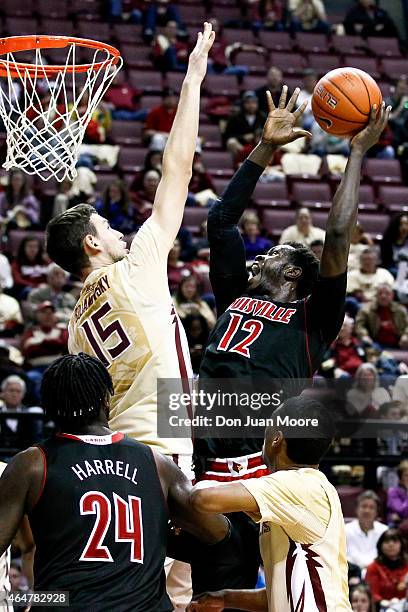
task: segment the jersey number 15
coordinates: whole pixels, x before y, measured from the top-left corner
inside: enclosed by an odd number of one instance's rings
[[[104,327],[102,323],[102,319],[111,312],[112,308],[109,302],[105,302],[100,308],[91,315],[92,327],[87,319],[82,326],[96,356],[108,367],[112,361],[122,354],[132,344],[119,319],[116,319]],[[116,332],[119,342],[113,347],[107,349],[100,347]]]

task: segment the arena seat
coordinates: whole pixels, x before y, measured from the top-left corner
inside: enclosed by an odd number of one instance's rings
[[[239,96],[239,88],[236,76],[234,75],[222,75],[207,74],[204,81],[203,86],[204,91],[210,95],[229,96],[234,98]]]
[[[161,96],[147,95],[143,95],[141,99],[141,108],[150,110],[154,108],[162,103],[162,99]],[[136,83],[133,87],[137,87]],[[140,87],[140,82],[139,85]]]
[[[352,486],[346,485],[338,485],[336,487],[340,500],[344,517],[348,519],[354,518],[356,515],[357,497],[365,490],[361,487]]]
[[[237,42],[247,45],[253,45],[257,42],[254,38],[252,30],[226,28],[225,28],[224,28],[222,34],[223,40],[229,44]]]
[[[375,198],[373,188],[371,185],[363,184],[365,185],[360,185],[359,192],[359,208],[370,210],[376,210],[377,206],[375,202]]]
[[[15,230],[11,230],[9,233],[7,243],[6,250],[11,256],[15,257],[17,253],[20,244],[23,239],[29,235],[39,239],[45,245],[45,231],[37,231]]]
[[[331,47],[334,52],[340,55],[346,54],[347,55],[365,55],[365,51],[366,45],[365,41],[359,36],[343,35],[333,35],[331,41]]]
[[[5,21],[5,29],[9,36],[20,35],[30,35],[37,34],[39,30],[39,26],[35,18],[26,18],[8,17]]]
[[[119,176],[117,174],[109,172],[96,172],[97,179],[96,190],[102,196],[105,190],[110,184],[114,180],[119,180]]]
[[[298,49],[302,52],[307,53],[328,53],[329,49],[328,40],[325,34],[307,33],[302,33],[300,32],[296,34],[296,40],[295,44]]]
[[[393,79],[397,80],[400,76],[404,74],[408,74],[408,59],[398,58],[386,58],[381,60],[381,71],[385,77],[392,80]]]
[[[219,196],[223,193],[225,189],[228,185],[231,179],[227,178],[216,177],[212,176],[212,181],[214,185],[216,194]]]
[[[260,215],[262,223],[266,230],[276,236],[279,236],[285,228],[295,223],[294,222],[295,215],[293,210],[284,210],[264,208],[265,209],[260,210]]]
[[[260,41],[263,46],[270,50],[277,51],[291,51],[293,46],[293,42],[288,32],[275,32],[265,31],[261,30],[258,35]]]
[[[254,192],[253,199],[259,207],[271,208],[272,207],[289,207],[290,203],[288,193],[286,182],[275,181],[277,182],[265,183],[258,183],[255,188]]]
[[[401,57],[401,51],[400,53],[399,43],[397,38],[381,37],[368,37],[366,41],[367,46],[370,52],[377,56],[381,59],[385,57]]]
[[[325,54],[310,54],[308,57],[308,61],[309,67],[313,69],[320,75],[324,75],[329,71],[341,67],[341,61],[339,57],[335,55]]]
[[[138,43],[138,44],[143,43],[142,33],[142,29],[141,25],[137,24],[131,24],[127,23],[125,24],[115,24],[113,27],[113,36],[120,44],[125,43],[133,44]]]
[[[380,185],[378,192],[378,201],[382,204],[387,208],[391,205],[398,205],[401,207],[408,204],[408,187],[404,186],[384,185]]]
[[[361,224],[366,232],[377,235],[382,235],[384,230],[387,226],[389,221],[389,216],[385,214],[374,213],[361,213],[358,215],[358,219]]]
[[[194,234],[196,234],[199,232],[201,223],[207,219],[208,213],[208,209],[204,208],[196,207],[186,207],[184,212],[183,221],[182,225]]]
[[[173,72],[167,72],[165,76],[165,78],[166,86],[170,87],[176,91],[179,92],[181,91],[181,87],[185,77],[185,73]]]
[[[134,70],[130,69],[128,72],[129,82],[133,87],[138,88],[142,88],[144,92],[151,93],[161,93],[163,86],[162,78],[161,73],[153,70],[149,71]]]
[[[312,217],[312,221],[315,226],[324,229],[326,229],[328,216],[328,211],[322,212],[324,211],[320,211],[312,210],[311,213]]]
[[[68,6],[68,0],[37,0],[36,5],[36,9],[38,14],[43,17],[49,19],[66,19],[69,13]],[[30,6],[31,2],[24,2]]]
[[[208,151],[204,150],[202,153],[202,160],[204,165],[208,171],[212,174],[223,174],[227,176],[232,176],[233,172],[232,165],[232,157],[229,152],[219,151]]]
[[[199,135],[203,140],[203,145],[205,149],[220,149],[222,146],[220,129],[218,125],[207,124],[207,125],[200,123],[199,131]]]
[[[202,26],[203,22],[207,19],[205,6],[202,3],[194,5],[178,4],[178,7],[180,14],[183,23],[192,25],[197,24],[198,26]]]
[[[235,59],[235,63],[238,65],[243,65],[248,67],[251,73],[255,72],[264,74],[266,70],[269,59],[267,55],[263,55],[259,53],[255,52],[249,52],[244,51],[237,53]]]
[[[110,24],[104,22],[84,20],[80,20],[77,27],[77,31],[79,36],[83,38],[89,38],[95,40],[99,40],[105,42],[110,42],[111,38],[111,33]]]
[[[1,12],[5,15],[12,17],[32,17],[35,10],[35,4],[34,0],[2,0],[0,7]],[[18,35],[21,33],[17,31],[13,35]]]
[[[364,160],[362,173],[365,178],[371,181],[374,185],[378,185],[380,183],[388,183],[401,184],[402,182],[401,168],[399,160],[385,160],[373,158],[369,158]]]
[[[145,46],[131,45],[126,44],[126,45],[121,44],[120,49],[121,53],[125,61],[125,65],[126,69],[153,70],[153,64],[151,56],[151,49]]]
[[[124,121],[114,120],[111,127],[110,134],[111,139],[113,140],[115,144],[140,145],[143,131],[143,123],[134,121]]]
[[[380,75],[378,68],[377,62],[376,58],[353,56],[355,55],[346,55],[344,58],[344,65],[354,67],[364,71],[371,75],[375,80],[379,79]]]
[[[124,172],[134,172],[139,170],[143,167],[146,154],[146,149],[142,148],[126,147],[122,146],[120,150],[118,164]]]
[[[292,188],[292,198],[297,202],[299,206],[314,207],[325,207],[330,208],[332,199],[330,187],[328,183],[302,182],[294,182]]]
[[[225,27],[231,26],[237,26],[241,24],[243,18],[238,7],[226,6],[221,6],[218,2],[214,2],[213,7],[211,12],[213,17],[216,17],[221,25]]]
[[[42,31],[47,32],[51,32],[55,35],[74,36],[77,28],[73,25],[72,21],[64,19],[46,19],[42,19]]]
[[[271,55],[271,64],[280,68],[283,72],[288,73],[293,73],[302,74],[304,69],[306,66],[306,61],[304,57],[299,53],[286,53],[273,51]]]
[[[246,90],[255,90],[266,85],[266,75],[262,76],[246,75],[243,80],[243,88]]]

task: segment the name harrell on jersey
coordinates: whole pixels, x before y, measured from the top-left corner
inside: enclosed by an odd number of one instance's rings
[[[191,455],[192,451],[191,439],[182,438],[170,439],[157,437],[157,378],[180,379],[180,393],[187,391],[192,372],[188,345],[184,329],[175,311],[168,286],[167,273],[168,253],[172,245],[172,239],[151,217],[143,225],[134,238],[128,255],[122,260],[94,271],[87,277],[69,324],[69,352],[75,354],[81,351],[96,356],[106,364],[113,379],[115,395],[112,399],[109,424],[112,429],[122,432],[167,454]]]

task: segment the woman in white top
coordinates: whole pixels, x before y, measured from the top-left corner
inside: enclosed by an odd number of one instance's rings
[[[379,409],[382,404],[391,401],[391,397],[386,389],[379,386],[379,381],[376,367],[370,363],[364,363],[357,369],[354,380],[353,388],[348,391],[347,396],[348,405],[347,410],[352,415],[375,418],[379,418]]]

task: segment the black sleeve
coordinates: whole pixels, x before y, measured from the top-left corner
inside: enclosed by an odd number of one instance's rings
[[[319,331],[322,341],[328,344],[332,343],[338,335],[344,319],[347,278],[347,271],[337,276],[324,278],[320,277],[314,286],[311,294],[306,301],[306,314],[308,331]]]
[[[240,296],[246,289],[248,278],[246,267],[245,247],[238,226],[239,220],[249,203],[258,180],[264,169],[260,166],[250,161],[246,160],[235,174],[220,199],[216,201],[209,211],[207,231],[210,248],[210,278],[216,302],[218,316],[220,316],[236,297]]]

